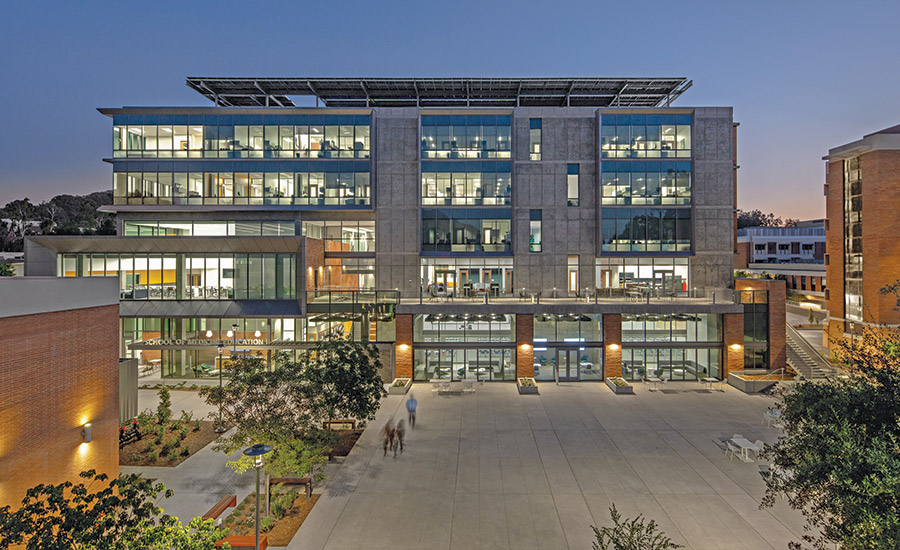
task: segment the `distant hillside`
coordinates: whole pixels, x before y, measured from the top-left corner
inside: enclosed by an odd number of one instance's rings
[[[22,251],[24,246],[24,236],[37,234],[52,235],[105,234],[115,234],[115,216],[97,211],[100,206],[112,204],[112,191],[102,191],[83,195],[58,195],[47,201],[37,204],[32,204],[28,198],[11,201],[0,210],[0,251]]]

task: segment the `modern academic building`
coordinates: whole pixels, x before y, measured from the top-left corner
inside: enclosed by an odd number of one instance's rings
[[[828,275],[828,285],[825,296],[829,317],[825,339],[826,346],[830,338],[839,338],[852,332],[860,332],[863,326],[881,325],[896,326],[900,323],[896,297],[889,293],[883,294],[879,290],[900,280],[900,245],[897,238],[897,212],[900,207],[900,124],[865,136],[861,139],[830,149],[826,157],[826,182],[825,186],[827,247],[825,262]]]
[[[107,237],[32,237],[27,244],[28,275],[115,276],[120,282],[121,353],[172,379],[218,375],[217,345],[225,342],[225,354],[250,353],[271,359],[275,351],[304,349],[331,332],[380,345],[387,377],[506,380],[532,375],[539,380],[600,380],[610,376],[690,380],[742,369],[745,354],[769,368],[784,366],[769,358],[767,290],[734,291],[736,168],[736,127],[730,107],[675,107],[671,105],[692,83],[683,78],[371,78],[189,78],[186,84],[211,101],[210,107],[132,107],[99,109],[110,118],[112,183],[118,235]]]

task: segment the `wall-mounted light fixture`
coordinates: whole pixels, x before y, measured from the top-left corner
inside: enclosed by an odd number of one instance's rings
[[[211,330],[207,330],[206,332],[206,336],[207,338],[211,338],[213,334]]]
[[[610,350],[614,351],[618,350],[620,346],[618,344],[614,343],[613,343],[608,346]]]
[[[226,334],[227,337],[229,338],[233,337],[234,333],[232,330],[228,330]]]
[[[90,422],[83,424],[81,434],[84,443],[90,443],[92,439],[92,426]]]
[[[257,338],[261,337],[261,332],[260,330],[256,330],[254,334],[255,337]]]
[[[528,351],[531,347],[529,344],[525,343],[520,346],[523,351]]]
[[[735,343],[730,346],[731,349],[735,351],[739,351],[742,347],[741,344]]]
[[[399,346],[399,350],[403,352],[406,352],[409,348],[410,347],[406,344],[400,344]]]

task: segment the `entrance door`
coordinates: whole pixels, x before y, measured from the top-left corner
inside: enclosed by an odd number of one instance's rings
[[[559,381],[580,381],[579,352],[577,348],[557,348],[557,363]]]

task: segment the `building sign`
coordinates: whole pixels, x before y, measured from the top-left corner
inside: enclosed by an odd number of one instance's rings
[[[235,340],[231,339],[226,340],[208,339],[188,339],[166,338],[157,338],[140,342],[145,346],[191,346],[216,347],[220,344],[231,344],[237,346],[258,346],[270,344],[262,339],[239,339]]]

